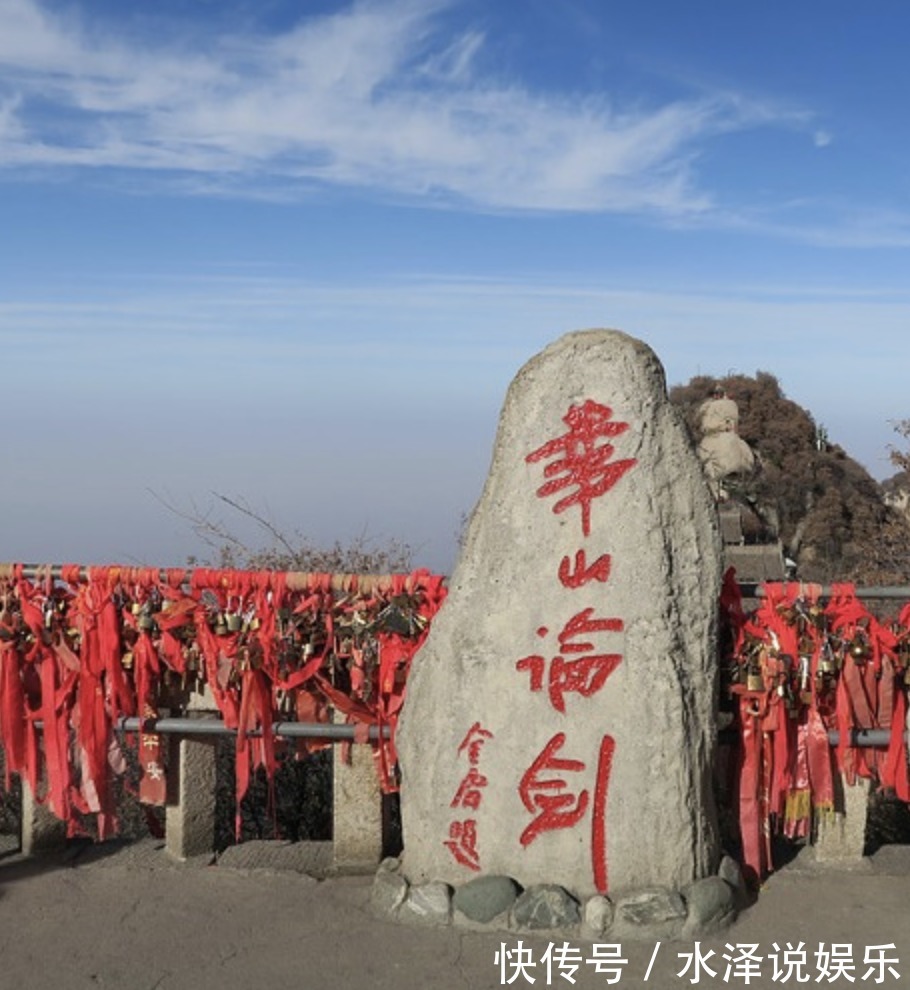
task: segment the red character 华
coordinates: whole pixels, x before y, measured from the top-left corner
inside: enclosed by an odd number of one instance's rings
[[[590,536],[590,508],[593,500],[611,489],[621,477],[637,463],[637,459],[629,458],[611,462],[614,446],[605,439],[616,437],[628,429],[628,423],[613,421],[611,408],[587,399],[582,405],[572,406],[562,420],[569,426],[568,432],[546,443],[526,457],[528,464],[555,457],[544,469],[544,476],[549,480],[537,490],[538,497],[546,497],[574,486],[575,490],[557,501],[553,509],[554,513],[560,513],[574,505],[581,506],[583,535]]]

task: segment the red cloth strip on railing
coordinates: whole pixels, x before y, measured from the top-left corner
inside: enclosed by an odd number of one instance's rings
[[[722,621],[726,623],[727,655],[721,659],[725,689],[733,701],[739,739],[738,750],[739,824],[745,874],[757,882],[772,868],[769,837],[776,831],[792,838],[809,836],[814,817],[834,811],[834,770],[842,772],[847,785],[864,776],[906,801],[910,795],[905,737],[910,651],[910,606],[905,606],[897,618],[881,622],[857,597],[853,585],[833,585],[828,605],[821,605],[818,585],[765,583],[761,602],[752,614],[745,615],[732,569],[725,577],[721,601]],[[889,729],[891,741],[885,750],[863,750],[854,745],[855,729]],[[827,743],[830,729],[840,732],[836,751]]]
[[[208,569],[159,569],[112,566],[86,569],[69,563],[54,581],[51,567],[41,568],[27,581],[21,565],[12,565],[0,579],[0,740],[6,753],[7,774],[21,773],[37,797],[77,833],[82,815],[95,814],[99,838],[116,830],[110,776],[121,760],[114,725],[122,715],[154,719],[163,701],[189,687],[208,687],[226,725],[237,730],[237,808],[255,769],[263,766],[271,779],[278,763],[271,723],[292,713],[301,719],[327,721],[332,706],[365,731],[369,725],[391,726],[392,736],[373,743],[382,787],[388,791],[398,788],[393,734],[404,695],[407,670],[446,594],[442,578],[424,570],[377,579],[370,576],[295,575],[292,589],[285,573]],[[164,799],[164,768],[155,734],[140,734],[140,799],[160,804]],[[307,740],[295,744],[301,752],[327,744]],[[41,779],[47,779],[47,794],[38,794]],[[43,721],[43,742],[33,723]]]
[[[327,720],[332,707],[357,726],[391,728],[390,738],[375,742],[377,770],[385,791],[398,786],[394,733],[404,699],[408,671],[446,594],[442,578],[423,571],[382,578],[207,569],[89,568],[66,564],[55,582],[51,567],[39,568],[27,580],[21,565],[12,565],[0,576],[0,739],[6,754],[7,774],[21,774],[33,791],[76,832],[83,814],[97,814],[99,835],[111,834],[116,826],[110,790],[112,767],[119,760],[115,722],[123,714],[154,718],[162,701],[185,687],[208,687],[226,725],[237,730],[237,795],[239,803],[257,766],[273,775],[281,742],[271,736],[272,721],[294,716],[305,721]],[[756,880],[771,869],[770,838],[775,830],[792,837],[807,835],[814,818],[834,808],[834,773],[871,778],[906,801],[910,796],[904,735],[910,650],[910,603],[889,622],[876,619],[848,585],[836,585],[824,606],[817,585],[767,584],[758,608],[746,615],[732,571],[726,574],[721,597],[721,613],[728,632],[722,666],[739,740],[737,761],[739,821],[745,871]],[[143,735],[141,798],[163,801],[163,762],[152,733]],[[889,746],[872,753],[851,745],[857,729],[888,731]],[[841,733],[836,750],[827,744],[829,730]],[[300,753],[326,743],[294,742]],[[45,795],[37,794],[41,779],[48,781]]]

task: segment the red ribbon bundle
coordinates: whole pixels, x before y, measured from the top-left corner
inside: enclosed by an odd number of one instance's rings
[[[745,615],[732,570],[726,577],[720,604],[731,634],[731,653],[725,668],[739,732],[738,767],[739,817],[744,869],[754,883],[771,870],[771,834],[776,830],[793,839],[810,835],[813,816],[834,811],[834,771],[841,772],[849,785],[859,776],[870,778],[903,800],[910,798],[905,740],[908,651],[910,644],[910,605],[894,621],[880,622],[857,598],[852,585],[835,585],[827,605],[821,605],[819,586],[799,584],[765,584],[761,604],[752,615]],[[856,729],[890,729],[888,747],[880,749],[856,748],[853,735]],[[828,731],[839,731],[837,750],[830,748]]]
[[[81,829],[80,816],[94,813],[102,839],[117,829],[110,776],[124,767],[114,726],[121,715],[137,715],[153,721],[164,704],[173,707],[176,686],[206,686],[227,727],[237,730],[236,790],[238,806],[257,767],[272,777],[278,760],[272,722],[291,713],[302,721],[327,721],[331,707],[358,727],[357,738],[365,742],[369,726],[390,727],[392,736],[373,745],[383,790],[396,790],[395,731],[410,667],[446,594],[442,578],[423,571],[383,579],[197,569],[192,572],[117,567],[82,570],[70,564],[55,583],[49,568],[28,581],[19,565],[0,581],[0,739],[6,754],[6,774],[18,773],[74,834]],[[872,778],[904,800],[910,799],[904,734],[910,631],[910,604],[891,622],[880,622],[859,602],[851,585],[838,585],[825,606],[815,585],[768,584],[760,608],[746,616],[732,571],[721,595],[721,610],[730,631],[727,673],[739,736],[737,781],[744,868],[757,881],[771,868],[771,835],[775,829],[793,838],[808,835],[814,815],[833,810],[835,769],[851,784],[857,776]],[[164,763],[159,737],[144,729],[139,732],[140,800],[157,805],[165,801]],[[889,745],[874,752],[853,746],[855,729],[888,729]],[[827,741],[832,728],[841,734],[836,750]]]
[[[220,570],[168,571],[163,578],[157,569],[115,567],[90,569],[84,578],[78,566],[66,565],[55,583],[49,568],[31,582],[18,564],[0,583],[0,739],[6,754],[6,774],[21,773],[36,797],[67,823],[70,835],[81,831],[80,815],[95,814],[99,839],[113,834],[117,826],[110,777],[125,768],[115,727],[120,716],[140,715],[144,721],[155,719],[162,704],[175,704],[175,687],[207,686],[227,727],[237,729],[236,789],[238,809],[254,770],[263,766],[270,780],[277,766],[273,721],[289,710],[306,721],[327,721],[330,705],[362,728],[357,737],[365,742],[369,725],[390,726],[393,738],[374,743],[381,784],[386,791],[397,789],[394,731],[404,695],[407,670],[446,594],[442,578],[422,570],[381,580],[351,577],[340,581],[328,575],[288,575],[282,573]],[[153,732],[139,731],[140,801],[164,804],[165,782],[160,740]],[[35,723],[43,721],[43,743]],[[38,792],[44,778],[47,793]]]

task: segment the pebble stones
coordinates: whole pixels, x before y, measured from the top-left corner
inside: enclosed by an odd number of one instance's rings
[[[691,885],[686,892],[687,918],[681,934],[684,938],[715,934],[729,926],[736,916],[735,897],[736,893],[733,887],[719,876],[706,878]]]
[[[515,879],[502,875],[480,876],[456,888],[440,880],[412,885],[400,874],[398,860],[385,860],[376,873],[371,893],[371,906],[375,913],[408,923],[436,925],[452,924],[476,930],[559,933],[561,937],[575,937],[597,941],[697,939],[717,935],[731,925],[736,918],[739,899],[737,880],[740,872],[734,860],[725,857],[720,874],[691,884],[681,891],[658,887],[627,892],[612,898],[599,895],[580,900],[559,884],[539,884],[523,889]]]
[[[401,920],[426,924],[445,925],[450,922],[452,911],[452,887],[442,882],[431,882],[424,884],[411,886],[405,899],[397,911]]]
[[[617,900],[614,923],[610,930],[611,937],[637,937],[649,939],[670,939],[678,936],[681,932],[687,916],[686,906],[679,892],[663,888],[650,888],[626,895]]]
[[[469,921],[485,924],[509,911],[521,892],[521,887],[508,876],[480,876],[466,883],[458,888],[453,895],[453,907],[457,918],[459,914]]]
[[[580,904],[570,893],[560,886],[553,884],[534,885],[524,891],[516,900],[511,912],[511,921],[514,928],[521,930],[562,930],[574,928],[580,921]]]
[[[408,894],[410,886],[407,880],[399,873],[397,860],[391,859],[386,859],[380,865],[374,878],[370,898],[370,906],[374,912],[381,915],[394,916],[404,901]]]

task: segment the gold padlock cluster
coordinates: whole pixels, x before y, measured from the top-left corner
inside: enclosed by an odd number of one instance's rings
[[[788,712],[796,719],[804,706],[814,705],[822,709],[833,707],[837,683],[847,662],[862,670],[870,663],[875,666],[875,677],[882,678],[882,656],[887,657],[891,672],[906,686],[910,686],[910,628],[896,618],[881,623],[869,614],[838,627],[836,617],[819,604],[798,599],[777,604],[772,610],[765,605],[746,618],[739,648],[730,652],[721,662],[722,688],[727,697],[745,694],[758,698],[775,694],[783,701]]]

